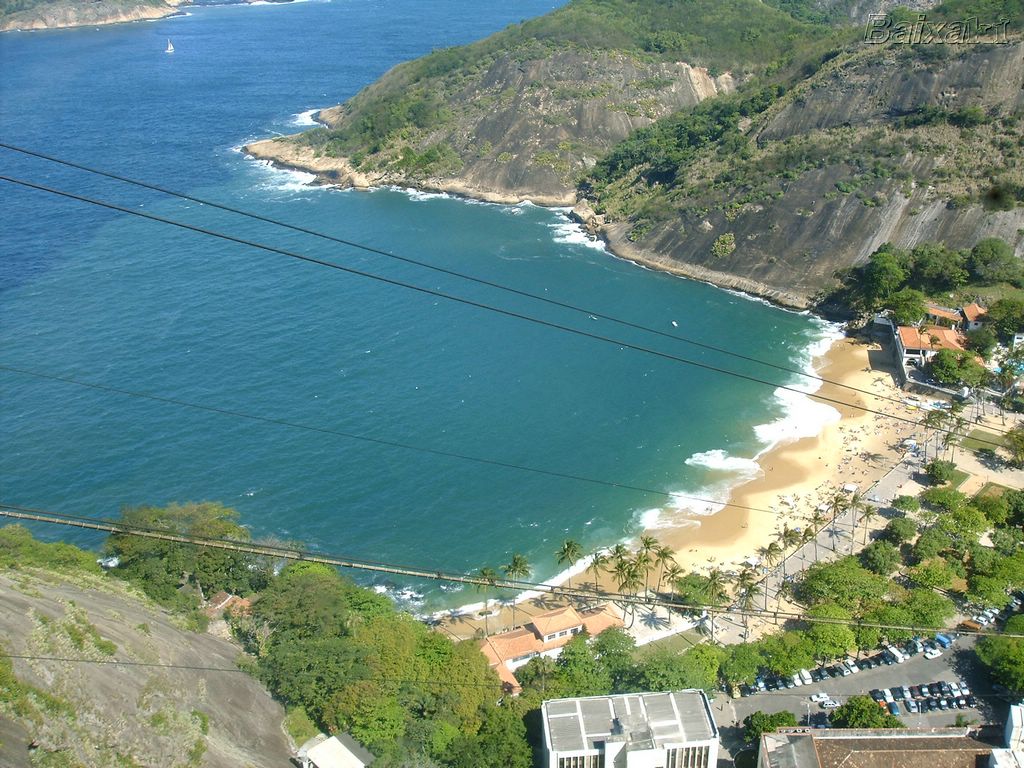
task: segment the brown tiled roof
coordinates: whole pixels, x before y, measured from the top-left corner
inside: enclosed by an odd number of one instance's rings
[[[519,629],[490,636],[480,641],[480,648],[492,666],[502,665],[506,662],[533,653],[539,653],[561,647],[568,643],[575,635],[570,634],[544,642],[533,632],[524,628]],[[531,622],[536,626],[539,619],[547,629],[546,634],[550,634],[582,625],[592,637],[611,627],[622,626],[623,621],[609,607],[605,606],[580,614],[570,607],[540,615]]]
[[[947,319],[955,322],[959,322],[961,318],[959,313],[957,311],[931,304],[926,304],[926,313],[932,316]]]
[[[611,607],[607,605],[581,614],[586,631],[591,637],[595,637],[605,630],[614,627],[619,627],[623,626],[623,621],[614,611]]]
[[[575,609],[570,605],[535,616],[530,623],[535,627],[538,635],[542,638],[548,635],[583,625],[583,621]]]
[[[814,738],[820,767],[825,768],[978,768],[983,764],[980,759],[991,753],[991,748],[968,737],[958,738],[918,736],[898,738],[860,738],[838,739]]]
[[[919,328],[908,326],[899,326],[898,331],[903,346],[908,349],[919,349],[930,350],[949,349],[955,351],[964,350],[959,333],[951,329],[934,326],[923,326]]]
[[[967,321],[972,322],[987,314],[987,309],[974,302],[962,307],[961,311]]]
[[[538,652],[549,647],[556,647],[560,644],[555,641],[549,644],[542,643],[531,630],[523,629],[518,629],[510,632],[505,632],[488,637],[481,641],[481,650],[492,665],[502,664],[506,661],[520,657],[532,652]]]

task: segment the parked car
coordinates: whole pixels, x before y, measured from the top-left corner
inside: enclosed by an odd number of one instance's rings
[[[901,700],[904,698],[904,694],[902,686],[898,686],[890,689],[892,698],[892,700]]]
[[[811,676],[812,682],[818,682],[822,681],[823,677],[824,677],[822,671],[817,668],[811,671]]]
[[[968,708],[968,704],[965,697],[961,697],[957,699],[957,705],[959,709],[964,709]]]
[[[923,695],[927,695],[922,693],[921,686],[910,686],[911,697],[915,699],[919,698]]]
[[[820,706],[824,709],[829,710],[838,708],[840,706],[838,702],[830,699],[826,699],[828,700],[821,702]]]
[[[971,692],[968,686],[964,681],[960,681],[959,684],[961,694],[965,696],[970,695]]]
[[[917,702],[912,699],[908,699],[904,702],[908,713],[915,714],[919,712],[919,706]]]
[[[900,709],[898,704],[894,702],[888,702],[888,709],[890,713],[895,716],[900,716]]]
[[[949,682],[948,685],[949,691],[951,695],[958,698],[961,694],[959,683],[955,682]]]
[[[929,712],[935,711],[939,709],[938,700],[934,698],[930,698],[926,700],[927,702],[927,707]]]
[[[909,687],[905,685],[902,687],[903,699],[911,699],[912,695]]]
[[[924,657],[927,659],[932,660],[937,658],[941,656],[942,652],[937,649],[933,648],[924,652]]]
[[[978,706],[978,701],[975,696],[969,694],[966,698],[967,705],[971,708],[974,708]]]
[[[892,703],[896,700],[891,690],[889,689],[883,689],[882,692],[885,703]]]
[[[880,689],[872,689],[869,693],[870,697],[876,701],[880,701],[884,700],[884,695]]]
[[[813,694],[809,697],[810,701],[814,702],[819,703],[829,700],[830,696],[828,694],[821,692]]]
[[[806,685],[810,685],[813,680],[809,670],[805,669],[801,669],[798,673],[800,679],[802,683]]]
[[[940,711],[945,711],[949,708],[947,700],[944,698],[939,698],[937,700]]]

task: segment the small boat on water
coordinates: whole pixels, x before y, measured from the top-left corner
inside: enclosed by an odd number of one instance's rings
[[[174,48],[169,38],[167,41],[167,46],[164,52],[169,54],[174,52]]]

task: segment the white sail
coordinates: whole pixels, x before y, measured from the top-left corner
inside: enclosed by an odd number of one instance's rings
[[[174,48],[169,38],[167,41],[167,46],[165,50],[166,53],[172,53],[174,52]]]

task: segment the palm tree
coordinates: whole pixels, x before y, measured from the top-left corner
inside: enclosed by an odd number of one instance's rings
[[[863,542],[866,546],[870,522],[880,515],[878,508],[870,504],[865,504],[861,511],[861,518],[864,525],[864,533]]]
[[[656,589],[659,592],[665,577],[667,566],[674,563],[674,549],[664,545],[659,545],[653,550],[654,558],[654,564],[660,567],[660,571]]]
[[[634,569],[638,577],[642,577],[641,585],[646,595],[648,588],[648,581],[650,572],[652,569],[652,561],[651,554],[642,550],[638,550],[634,555],[633,561]]]
[[[828,510],[831,514],[832,526],[832,541],[833,551],[836,551],[836,539],[838,535],[836,527],[838,517],[849,509],[849,499],[843,490],[836,489],[828,502]]]
[[[557,561],[559,565],[568,563],[570,570],[582,556],[582,547],[578,542],[572,539],[566,539],[559,548],[556,554]],[[571,590],[571,574],[567,579],[568,586]]]
[[[653,536],[647,535],[642,535],[639,540],[640,545],[636,555],[636,560],[644,574],[644,588],[646,593],[648,585],[648,577],[652,563],[652,554],[658,546],[657,540]]]
[[[784,524],[782,531],[778,535],[777,540],[784,550],[794,548],[802,543],[802,537],[800,532],[789,527],[788,524]],[[782,557],[783,576],[786,577],[786,567],[787,557]]]
[[[871,508],[862,494],[858,492],[854,492],[848,500],[848,509],[852,515],[851,543],[850,550],[852,554],[854,545],[858,516],[863,517],[865,509]]]
[[[923,420],[922,424],[926,429],[931,430],[932,435],[936,440],[936,458],[938,453],[938,432],[943,429],[948,415],[943,410],[935,409],[928,412]],[[925,454],[924,458],[927,462],[927,448],[930,438],[926,437],[925,444]]]
[[[685,572],[683,568],[673,561],[665,568],[664,575],[664,580],[670,587],[672,596],[675,597],[676,587],[676,582]]]
[[[818,540],[818,532],[827,520],[819,509],[815,509],[811,514],[808,519],[810,527],[804,531],[804,537],[806,541],[813,541],[815,550],[815,561],[819,561]]]
[[[502,570],[508,579],[512,581],[514,589],[517,580],[521,578],[525,578],[529,576],[531,572],[531,568],[526,557],[519,553],[514,553],[509,563],[503,566]],[[512,610],[513,614],[513,626],[516,626],[516,605],[515,596],[513,596]]]
[[[770,567],[776,565],[779,561],[783,553],[783,549],[776,540],[769,543],[769,544],[758,549],[757,553],[766,564]]]
[[[759,589],[756,581],[750,582],[749,585],[740,586],[740,581],[738,576],[737,583],[739,590],[737,597],[737,604],[745,613],[743,614],[744,634],[744,641],[749,638],[749,612],[754,606]],[[744,575],[741,572],[740,576]]]
[[[608,550],[600,549],[594,552],[591,556],[591,560],[588,569],[594,576],[594,589],[598,590],[598,577],[601,570],[605,569],[609,562]]]
[[[610,553],[610,558],[613,568],[615,563],[628,559],[630,555],[630,551],[624,544],[620,543],[613,547]]]
[[[954,461],[956,445],[958,445],[963,432],[967,425],[967,421],[962,416],[951,416],[950,431],[945,434],[943,438],[943,447],[950,449],[950,461]]]
[[[730,581],[729,577],[718,568],[714,568],[708,572],[704,582],[703,589],[705,599],[709,605],[718,605],[725,601],[727,597],[727,587]]]
[[[499,575],[495,569],[488,567],[484,567],[479,570],[477,576],[485,583],[476,585],[477,591],[488,593],[496,584]],[[489,635],[488,619],[490,614],[490,610],[489,606],[490,600],[490,596],[485,596],[484,611],[483,613],[485,622],[485,634]]]
[[[628,559],[618,560],[614,565],[612,572],[615,578],[619,593],[628,593],[632,591],[634,595],[642,584],[637,567],[636,561]],[[632,601],[622,601],[624,613],[631,611]],[[629,625],[632,626],[632,617]]]

